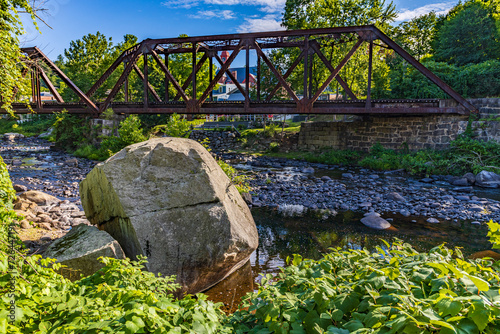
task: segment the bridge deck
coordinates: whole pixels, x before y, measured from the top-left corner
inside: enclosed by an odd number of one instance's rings
[[[186,103],[181,101],[171,101],[169,102],[151,102],[146,106],[141,102],[114,102],[109,105],[116,114],[157,114],[161,113],[221,114],[297,114],[297,105],[292,101],[251,102],[247,105],[244,101],[204,102],[198,112],[189,112],[186,108]],[[460,106],[442,106],[444,100],[374,100],[367,106],[366,100],[344,100],[342,101],[316,101],[312,110],[300,112],[304,114],[468,114],[466,110]],[[69,103],[45,102],[40,109],[35,102],[30,105],[31,111],[26,104],[13,104],[16,113],[25,114],[33,111],[39,114],[48,114],[65,110],[72,114],[87,114],[91,112],[85,103]],[[97,107],[102,103],[96,103]]]

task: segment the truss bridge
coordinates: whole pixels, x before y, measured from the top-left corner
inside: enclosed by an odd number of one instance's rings
[[[199,114],[350,114],[465,114],[477,112],[476,108],[375,26],[356,26],[302,30],[159,39],[147,39],[123,52],[92,86],[88,91],[84,92],[76,85],[37,47],[23,49],[27,65],[23,75],[31,77],[31,92],[30,103],[13,103],[16,113],[31,113],[46,114],[65,110],[73,114],[88,114],[98,118],[108,107],[118,114],[150,114],[175,113],[192,115]],[[422,100],[408,100],[403,96],[396,100],[382,100],[372,99],[374,45],[401,57],[449,96],[449,100],[430,99]],[[342,70],[355,54],[360,52],[368,56],[367,84],[362,97],[358,96],[340,74]],[[222,101],[214,99],[214,90],[224,77],[232,82],[242,97],[240,101]],[[283,69],[273,63],[266,51],[285,48],[293,51],[288,68]],[[65,101],[50,79],[47,70],[52,71],[52,77],[56,76],[79,98],[77,102]],[[172,59],[181,55],[189,62],[188,74],[182,81],[173,67]],[[238,55],[244,58],[244,80],[238,80],[230,69]],[[334,81],[344,92],[342,98],[320,99]],[[346,53],[338,56],[335,64],[326,56],[328,48],[343,43]],[[131,97],[131,73],[139,78],[142,92],[139,99]],[[327,70],[326,79],[313,86],[313,79],[318,66],[313,66],[314,61]],[[108,79],[114,81],[104,97],[96,98],[96,93]],[[56,101],[44,101],[41,92],[42,81],[49,90]],[[264,87],[263,76],[272,77],[272,85]],[[256,62],[255,73],[251,73],[251,59]],[[155,71],[156,85],[152,85],[153,67]],[[220,52],[226,52],[228,59],[221,59]],[[158,87],[158,73],[161,73],[161,87]],[[291,84],[292,73],[296,82]]]

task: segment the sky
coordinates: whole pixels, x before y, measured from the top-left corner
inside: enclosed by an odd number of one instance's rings
[[[101,32],[115,43],[121,42],[125,34],[137,35],[139,41],[149,38],[169,38],[184,34],[195,36],[281,30],[280,23],[286,0],[128,0],[46,0],[44,7],[48,11],[40,15],[51,28],[39,22],[39,32],[24,18],[26,35],[21,38],[23,47],[37,46],[50,58],[54,60],[68,48],[70,41],[78,39],[89,33]],[[399,13],[398,22],[405,21],[433,10],[439,13],[445,13],[459,1],[405,0],[393,0]]]

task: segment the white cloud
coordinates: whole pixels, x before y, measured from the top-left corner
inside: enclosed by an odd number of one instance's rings
[[[188,9],[198,5],[200,1],[198,0],[167,0],[161,3],[164,6],[171,8],[183,8]]]
[[[205,4],[212,5],[221,5],[226,6],[237,5],[241,5],[258,6],[261,11],[268,13],[274,13],[281,12],[284,8],[286,0],[167,0],[163,2],[162,1],[162,5],[172,8],[184,8],[188,9],[196,6]]]
[[[285,30],[285,28],[281,26],[280,22],[275,15],[267,15],[263,18],[256,19],[250,18],[245,19],[246,22],[239,26],[237,30],[239,33],[258,32]]]
[[[445,14],[452,8],[455,6],[456,2],[443,2],[441,3],[430,4],[411,10],[407,9],[403,9],[401,13],[400,12],[396,20],[397,21],[406,21],[416,17],[430,13],[431,11],[435,11],[437,15]]]
[[[201,19],[207,19],[218,18],[223,20],[227,20],[234,19],[236,18],[233,11],[229,10],[207,10],[205,11],[199,11],[195,14],[193,15],[189,15],[190,18]]]
[[[262,11],[269,13],[279,12],[284,9],[285,4],[287,0],[204,0],[204,2],[209,4],[224,5],[248,5],[259,6]]]

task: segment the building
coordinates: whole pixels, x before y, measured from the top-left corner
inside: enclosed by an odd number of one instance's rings
[[[225,72],[218,82],[218,89],[215,89],[213,92],[214,99],[218,101],[243,101],[245,100],[244,96],[238,89],[236,85],[228,75]],[[246,67],[238,67],[236,68],[229,68],[229,70],[236,80],[244,87],[246,86]],[[249,77],[250,87],[254,87],[257,81],[256,77],[257,71],[257,67],[250,67],[249,71],[250,73]],[[220,56],[222,61],[225,63],[230,55],[228,51],[223,51]]]

